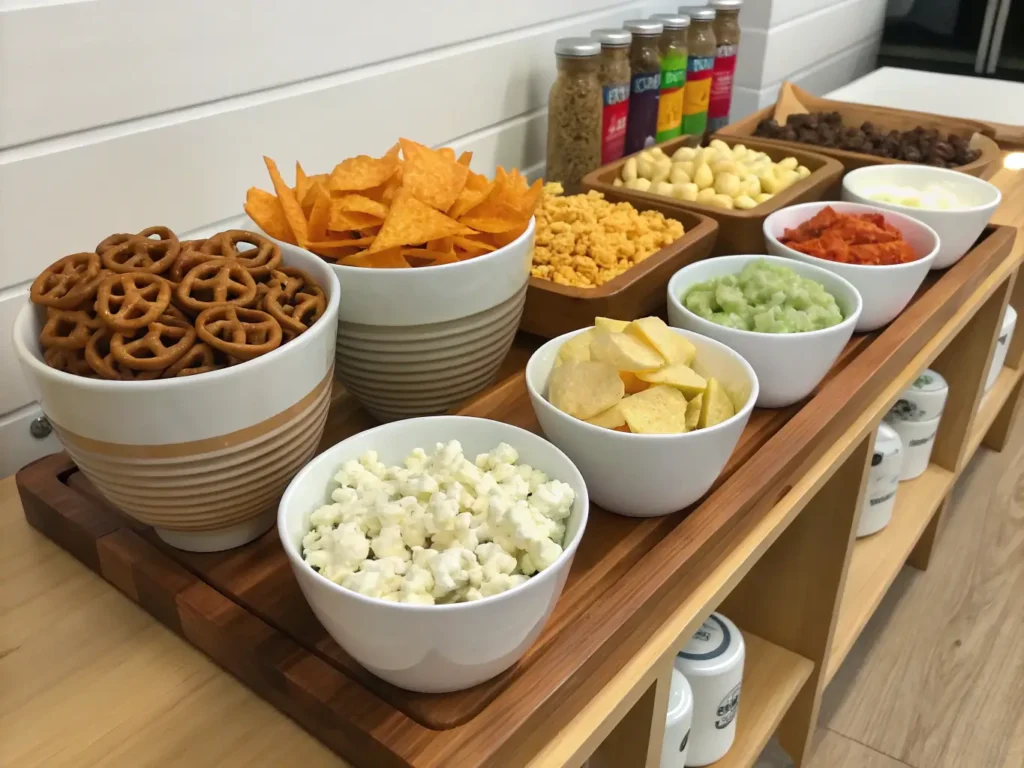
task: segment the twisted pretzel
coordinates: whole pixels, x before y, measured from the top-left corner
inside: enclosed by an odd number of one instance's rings
[[[208,254],[205,254],[194,248],[182,250],[177,259],[165,277],[177,284],[181,283],[187,273],[196,266],[203,263],[215,260],[219,258]]]
[[[245,307],[251,305],[257,297],[256,283],[252,275],[237,261],[226,259],[215,259],[197,265],[188,271],[177,287],[175,294],[177,303],[187,310],[198,313],[213,306],[230,305]]]
[[[213,348],[241,361],[249,360],[276,349],[281,343],[283,334],[281,325],[269,314],[262,311],[227,305],[218,305],[205,310],[196,318],[195,327],[200,339]]]
[[[281,262],[281,249],[270,240],[254,233],[241,230],[228,230],[212,237],[202,245],[201,250],[204,253],[234,260],[241,264],[255,278],[268,276]],[[251,244],[255,248],[239,251],[237,247],[239,243]]]
[[[43,346],[49,348],[58,348],[68,350],[84,350],[90,338],[96,330],[102,327],[102,322],[90,312],[81,310],[55,310],[51,308],[48,312],[48,319],[40,334],[40,341]]]
[[[132,272],[121,274],[114,274],[107,277],[100,283],[97,296],[96,309],[101,319],[116,332],[129,333],[144,327],[160,318],[170,303],[172,290],[170,283],[155,274],[143,272]]]
[[[74,309],[84,302],[95,296],[100,282],[99,277],[101,269],[100,257],[94,253],[77,253],[65,257],[53,263],[42,272],[33,283],[30,290],[30,298],[35,303],[58,309]]]
[[[51,347],[44,350],[44,360],[50,367],[73,374],[90,377],[95,374],[85,358],[85,348],[71,348]]]
[[[162,378],[169,378],[193,375],[223,368],[225,364],[218,363],[214,349],[204,342],[197,342],[180,358],[162,373]]]
[[[175,264],[180,252],[180,245],[172,233],[166,231],[170,236],[156,241],[142,235],[155,230],[164,230],[158,227],[145,230],[137,236],[132,236],[120,243],[109,245],[100,254],[103,265],[112,271],[121,273],[136,272],[144,272],[154,274],[162,274],[167,271]],[[108,239],[96,247],[101,247],[112,238]]]
[[[283,302],[284,290],[278,286],[270,289],[264,300],[264,310],[280,323],[283,329],[297,335],[305,331],[322,316],[326,308],[326,295],[316,284],[303,287],[294,297],[291,303]]]
[[[127,336],[121,333],[115,333],[110,340],[110,351],[114,360],[122,366],[137,371],[149,371],[162,372],[188,352],[196,340],[196,331],[188,320],[178,319],[166,314],[158,320],[150,324],[148,328],[134,336]]]
[[[114,359],[110,347],[113,335],[109,328],[104,327],[94,333],[88,343],[84,352],[86,361],[90,369],[102,378],[110,380],[151,380],[159,377],[161,371],[137,371],[121,365]]]
[[[96,246],[95,251],[98,255],[102,255],[105,251],[114,247],[119,246],[133,239],[136,236],[128,233],[117,233],[109,236],[102,241]]]

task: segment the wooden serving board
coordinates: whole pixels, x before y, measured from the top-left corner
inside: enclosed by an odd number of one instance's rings
[[[561,599],[540,638],[514,669],[469,691],[443,695],[412,694],[390,686],[362,670],[325,634],[301,597],[273,530],[249,546],[225,553],[191,554],[173,550],[104,503],[70,460],[60,453],[22,469],[16,479],[28,521],[353,763],[372,766],[504,765],[541,721],[566,721],[574,715],[559,706],[571,693],[607,682],[615,668],[604,660],[633,651],[638,623],[651,621],[651,607],[668,605],[695,564],[717,556],[717,548],[743,519],[771,506],[818,456],[821,448],[835,440],[937,331],[989,273],[1009,255],[1015,230],[989,227],[971,253],[945,273],[932,275],[908,309],[882,333],[854,338],[817,392],[805,404],[777,410],[756,410],[725,473],[704,501],[687,511],[655,519],[622,518],[594,508]],[[461,413],[494,418],[537,430],[525,389],[521,366],[538,341],[524,335],[513,348],[501,382],[461,409]],[[322,448],[374,423],[343,395],[333,408]]]

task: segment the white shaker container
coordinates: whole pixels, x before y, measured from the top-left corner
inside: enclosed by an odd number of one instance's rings
[[[949,385],[938,372],[928,369],[923,372],[905,392],[885,416],[885,420],[899,435],[903,448],[903,461],[900,480],[909,480],[920,476],[927,468],[942,414],[949,392]]]
[[[672,671],[665,733],[661,755],[660,768],[685,768],[693,710],[693,698],[691,689],[684,675],[674,667]]]
[[[735,738],[745,651],[742,635],[734,623],[720,613],[712,613],[675,659],[675,666],[685,675],[693,693],[693,712],[690,737],[685,765],[690,767],[711,765],[727,753]]]
[[[904,455],[900,435],[890,426],[882,421],[879,426],[874,439],[874,450],[856,536],[859,538],[873,534],[885,527],[890,522],[900,479]]]
[[[1005,362],[1010,341],[1014,332],[1017,314],[1012,306],[1007,305],[991,363],[988,371],[985,387],[985,393],[992,388]]]

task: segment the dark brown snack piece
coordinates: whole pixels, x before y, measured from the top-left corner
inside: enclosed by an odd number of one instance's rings
[[[102,321],[91,311],[81,310],[55,310],[51,308],[48,312],[48,319],[40,334],[40,343],[47,348],[52,347],[71,350],[78,349],[84,350],[90,338],[95,331],[103,327]]]

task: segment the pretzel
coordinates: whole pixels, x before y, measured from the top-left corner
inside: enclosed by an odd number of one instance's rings
[[[196,318],[195,327],[200,339],[208,345],[241,361],[249,360],[276,349],[281,343],[283,335],[281,325],[268,313],[256,310],[226,305],[218,305],[205,310]]]
[[[189,249],[182,249],[177,259],[165,277],[175,283],[181,283],[187,273],[194,267],[206,262],[216,260],[218,257],[203,253],[193,247]]]
[[[237,261],[226,259],[215,259],[197,265],[188,271],[177,287],[175,294],[178,305],[189,311],[198,313],[211,307],[221,305],[249,306],[256,300],[257,294],[256,282],[251,274]]]
[[[155,274],[143,272],[131,272],[109,275],[100,283],[96,303],[96,310],[102,320],[115,332],[130,333],[146,326],[160,317],[170,304],[172,289],[170,283]]]
[[[102,327],[102,322],[92,312],[80,310],[55,310],[48,307],[48,319],[40,334],[40,343],[47,348],[57,348],[69,350],[84,350],[90,338],[95,331]]]
[[[197,342],[181,357],[161,374],[161,378],[169,378],[193,375],[223,368],[226,364],[218,363],[214,349],[204,342]]]
[[[109,328],[104,327],[94,333],[88,343],[84,352],[86,361],[90,369],[102,378],[110,380],[151,380],[159,377],[161,371],[136,371],[121,365],[114,359],[110,347],[112,334]]]
[[[173,233],[159,227],[146,229],[137,236],[132,236],[119,244],[111,244],[100,253],[101,260],[104,266],[112,271],[121,273],[136,272],[144,272],[154,274],[162,274],[167,271],[175,264],[180,252],[180,245]],[[166,232],[169,236],[159,240],[152,240],[142,235],[153,231]],[[113,238],[109,238],[97,247],[98,249]]]
[[[44,352],[44,361],[51,367],[72,374],[90,377],[94,375],[93,371],[86,360],[84,348],[73,348],[49,347]]]
[[[65,257],[48,266],[34,281],[30,290],[31,300],[35,303],[58,309],[74,309],[84,302],[96,295],[101,267],[100,257],[94,253],[77,253]]]
[[[110,342],[110,351],[114,360],[122,366],[137,371],[151,371],[162,372],[188,352],[196,340],[196,332],[191,323],[166,314],[132,337],[118,332],[113,335]]]
[[[228,230],[214,236],[205,242],[200,250],[204,253],[234,260],[241,264],[255,278],[268,276],[281,262],[281,252],[279,246],[268,239],[254,233],[241,230]],[[237,243],[246,243],[255,247],[241,252],[237,248]]]
[[[98,255],[102,255],[107,250],[116,246],[119,246],[133,239],[135,236],[128,233],[119,233],[108,236],[96,246],[95,251]]]
[[[296,293],[291,302],[282,302],[285,296],[284,291],[279,285],[270,289],[264,300],[264,311],[271,315],[286,330],[298,335],[305,331],[322,316],[326,308],[326,296],[320,287],[314,284],[304,287]]]

